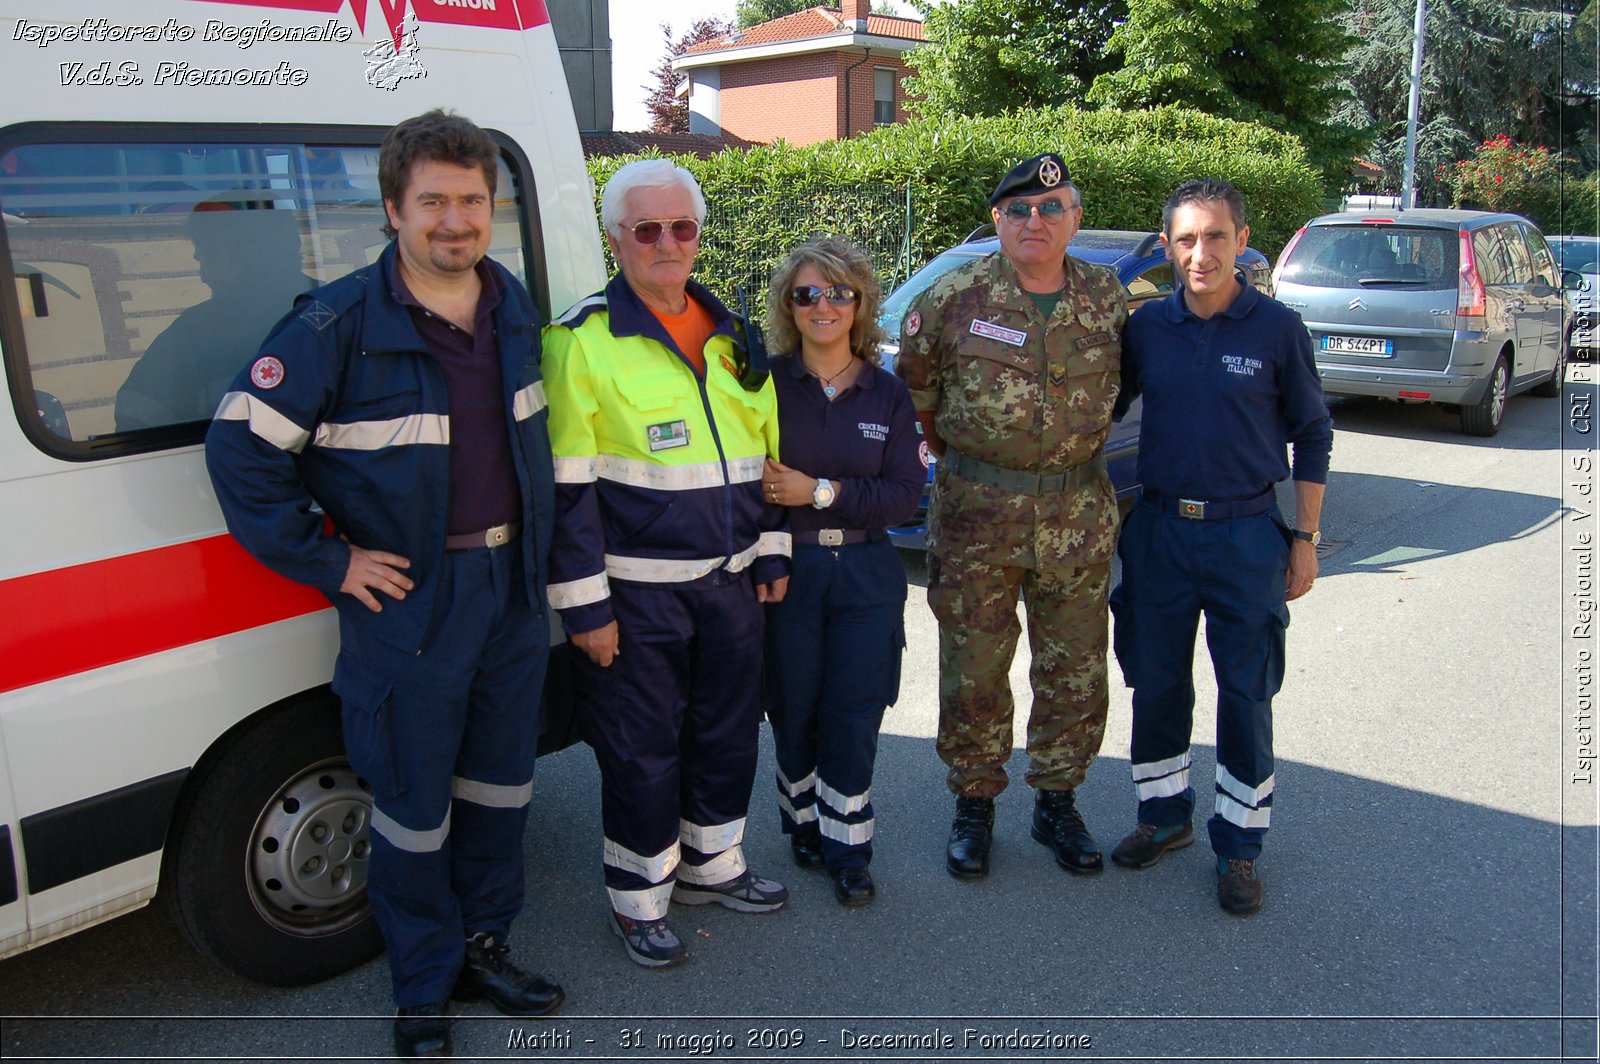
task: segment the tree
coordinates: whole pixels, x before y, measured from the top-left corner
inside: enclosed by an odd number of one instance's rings
[[[735,21],[738,27],[742,29],[789,15],[826,2],[826,0],[737,0]]]
[[[914,0],[924,19],[925,44],[908,53],[905,60],[916,72],[905,84],[909,107],[924,117],[991,116],[1014,110],[1058,106],[1082,101],[1093,79],[1116,65],[1105,49],[1114,27],[1126,15],[1126,0],[1087,0],[1077,3],[1048,0],[964,0],[954,3],[937,0]]]
[[[1527,0],[1508,4],[1503,0],[1430,0],[1428,5],[1416,169],[1418,202],[1448,203],[1454,195],[1439,175],[1473,154],[1480,145],[1503,134],[1523,143],[1555,145],[1583,171],[1595,168],[1596,103],[1600,93],[1597,82],[1594,21],[1597,16],[1596,0]],[[1349,55],[1348,94],[1336,117],[1371,128],[1370,158],[1389,173],[1389,187],[1397,191],[1402,175],[1414,22],[1414,0],[1356,0],[1344,21],[1357,42]]]
[[[715,17],[697,19],[682,37],[674,40],[671,26],[665,23],[661,24],[666,53],[660,64],[652,71],[655,81],[644,86],[648,91],[646,107],[651,115],[651,131],[657,133],[685,133],[689,131],[689,116],[687,107],[679,101],[676,91],[682,76],[672,68],[673,60],[684,54],[690,47],[729,33],[733,28],[729,22]]]
[[[1340,80],[1352,39],[1339,17],[1349,9],[1351,0],[1298,0],[1290,4],[1267,0],[1128,0],[1128,18],[1113,32],[1108,49],[1123,56],[1122,67],[1096,77],[1088,95],[1088,101],[1121,108],[1143,108],[1171,104],[1192,107],[1220,117],[1257,121],[1301,138],[1310,159],[1331,185],[1344,184],[1352,157],[1365,140],[1361,128],[1332,118],[1333,109],[1347,93]]]

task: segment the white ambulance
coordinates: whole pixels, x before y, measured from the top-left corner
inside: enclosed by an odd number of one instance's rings
[[[29,948],[162,897],[189,939],[216,963],[251,978],[285,986],[329,977],[382,948],[365,903],[368,795],[342,756],[337,702],[328,692],[338,633],[326,600],[261,568],[227,535],[203,464],[202,437],[221,391],[297,293],[373,261],[384,245],[376,149],[388,125],[437,106],[458,111],[490,131],[503,149],[491,254],[523,279],[548,317],[605,282],[592,198],[563,68],[542,0],[57,0],[6,4],[0,18],[0,328],[8,401],[0,418],[0,957]]]

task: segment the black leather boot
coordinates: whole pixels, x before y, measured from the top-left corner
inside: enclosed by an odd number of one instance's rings
[[[1076,807],[1074,792],[1069,789],[1057,791],[1037,791],[1032,823],[1032,837],[1037,841],[1052,848],[1058,866],[1076,874],[1094,874],[1103,869],[1103,858],[1097,844]]]
[[[960,878],[982,878],[988,874],[994,815],[994,801],[990,798],[958,797],[947,848],[947,869],[951,875]]]

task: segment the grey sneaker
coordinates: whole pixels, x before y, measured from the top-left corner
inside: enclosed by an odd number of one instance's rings
[[[770,912],[782,908],[789,894],[782,884],[763,878],[748,869],[733,879],[716,885],[692,885],[680,879],[675,884],[671,900],[686,905],[701,905],[715,903],[736,911],[756,913]]]
[[[664,919],[650,920],[638,920],[626,917],[613,911],[611,922],[612,931],[622,940],[630,959],[643,966],[655,968],[668,967],[681,963],[687,956],[687,948]]]

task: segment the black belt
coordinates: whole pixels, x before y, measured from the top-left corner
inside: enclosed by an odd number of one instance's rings
[[[1244,498],[1224,500],[1205,500],[1170,497],[1146,490],[1141,497],[1141,501],[1154,506],[1163,512],[1194,520],[1224,520],[1254,516],[1270,510],[1276,503],[1275,490],[1269,489],[1258,495]]]
[[[445,544],[446,550],[453,551],[483,548],[496,548],[512,541],[520,534],[520,522],[512,521],[483,530],[466,533],[450,534],[446,537]]]
[[[1105,472],[1104,452],[1098,452],[1091,460],[1058,473],[1044,473],[1015,470],[981,461],[961,453],[952,447],[948,447],[938,461],[939,466],[965,479],[1018,494],[1039,496],[1077,489],[1091,483]]]
[[[820,529],[811,531],[793,533],[793,542],[804,545],[817,545],[829,547],[874,542],[884,537],[885,533],[880,530],[854,529]]]

